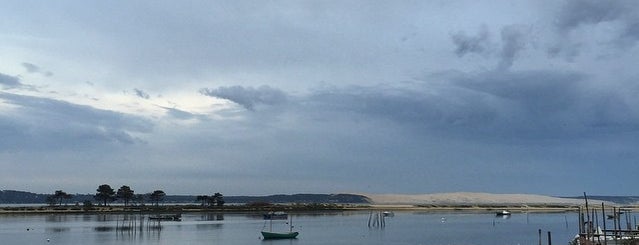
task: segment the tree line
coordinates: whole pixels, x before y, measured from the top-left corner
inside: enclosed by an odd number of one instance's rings
[[[100,204],[106,206],[110,203],[120,199],[123,202],[125,207],[130,205],[131,203],[135,203],[139,205],[144,205],[147,200],[157,206],[164,200],[166,193],[162,190],[156,190],[150,193],[142,194],[135,194],[134,190],[126,185],[121,186],[117,191],[107,184],[101,184],[96,190],[96,194],[92,196]],[[197,196],[195,201],[202,202],[202,206],[207,205],[211,206],[215,205],[219,206],[223,206],[225,202],[222,194],[218,192],[211,196],[203,195]],[[61,190],[56,190],[53,194],[47,196],[46,201],[49,205],[53,206],[57,205],[61,206],[63,202],[73,198],[73,195],[67,193]],[[84,205],[92,205],[91,200],[85,200]]]

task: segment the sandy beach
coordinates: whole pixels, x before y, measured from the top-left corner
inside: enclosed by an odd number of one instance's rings
[[[417,194],[413,195],[391,194],[360,194],[369,198],[372,204],[377,205],[580,205],[584,203],[584,199],[579,199],[561,198],[541,195],[527,194],[501,194],[481,193],[457,192],[455,193]]]

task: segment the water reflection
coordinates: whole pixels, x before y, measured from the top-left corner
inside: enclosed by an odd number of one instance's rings
[[[68,227],[49,227],[45,229],[46,232],[57,233],[66,232],[70,231],[70,228]]]
[[[94,226],[94,231],[99,232],[110,232],[116,229],[114,228],[116,227],[108,226],[96,226],[95,228]]]
[[[552,231],[553,240],[561,244],[571,239],[576,233],[577,217],[570,214],[544,214],[532,213],[528,215],[513,214],[509,219],[496,218],[494,213],[478,213],[438,212],[422,213],[398,212],[392,220],[388,219],[386,229],[368,229],[367,224],[370,212],[346,212],[324,215],[308,215],[304,213],[295,213],[293,218],[295,229],[301,232],[297,240],[280,240],[264,241],[258,240],[259,232],[264,227],[264,221],[251,218],[244,214],[186,213],[182,222],[151,222],[146,215],[102,214],[28,215],[0,215],[0,230],[1,244],[41,244],[46,238],[51,238],[51,244],[126,244],[149,245],[172,244],[223,244],[248,245],[339,244],[365,244],[369,245],[400,244],[414,245],[425,244],[536,244],[538,240],[538,229]]]
[[[117,240],[122,241],[159,241],[161,238],[162,228],[154,228],[144,229],[124,230],[118,230],[115,232]]]
[[[261,244],[266,245],[272,245],[270,244],[277,245],[296,244],[298,244],[298,239],[286,239],[280,240],[266,239],[265,241],[263,238]]]
[[[224,215],[220,213],[207,213],[200,216],[200,220],[205,221],[220,221],[224,220]]]
[[[209,224],[196,224],[195,226],[197,230],[207,230],[220,229],[224,226],[223,225],[222,223],[211,223]]]
[[[68,215],[47,215],[45,219],[46,222],[67,222],[69,218]]]

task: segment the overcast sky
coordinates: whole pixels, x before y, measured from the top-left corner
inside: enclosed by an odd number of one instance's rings
[[[70,193],[94,193],[99,184],[128,185],[139,194],[161,189],[170,194],[262,195],[284,193],[402,193],[477,192],[564,195],[594,194],[637,195],[639,164],[639,5],[634,1],[470,1],[42,1],[19,0],[2,2],[0,28],[0,188],[47,193],[60,189]]]

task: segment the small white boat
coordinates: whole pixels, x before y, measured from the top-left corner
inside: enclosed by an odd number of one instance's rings
[[[496,216],[507,216],[511,215],[511,212],[506,210],[503,210],[499,212],[496,212]]]

